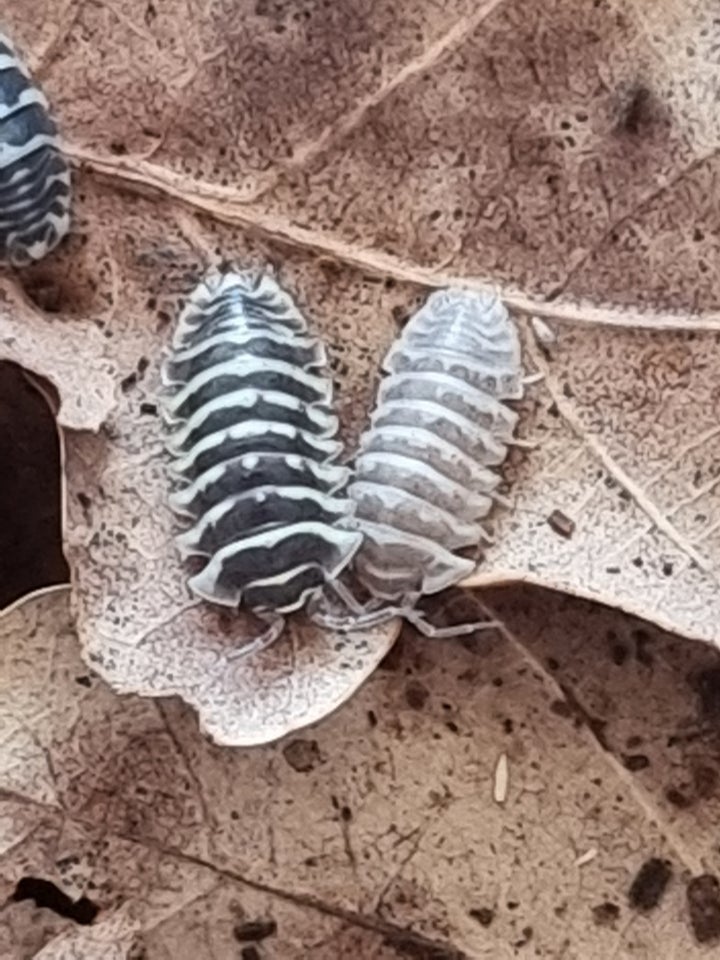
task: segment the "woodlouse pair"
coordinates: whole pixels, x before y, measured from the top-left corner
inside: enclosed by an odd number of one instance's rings
[[[504,461],[517,418],[504,402],[522,397],[520,349],[516,330],[502,304],[494,296],[459,290],[437,291],[411,320],[387,356],[372,424],[361,440],[354,471],[338,464],[337,419],[331,412],[332,385],[322,371],[326,361],[323,344],[308,335],[306,323],[288,295],[271,278],[232,273],[211,276],[194,292],[181,316],[163,376],[169,395],[163,408],[174,430],[169,441],[176,476],[186,485],[171,497],[174,509],[195,519],[195,525],[178,539],[183,554],[207,557],[203,570],[189,580],[192,591],[209,600],[237,607],[241,602],[271,624],[261,643],[279,635],[282,614],[306,606],[319,622],[347,628],[365,626],[401,614],[425,626],[413,612],[418,597],[444,589],[471,573],[475,563],[457,552],[487,537],[480,523],[492,508],[499,476],[495,470]],[[358,582],[371,599],[362,605],[353,592]],[[331,613],[339,598],[343,614]]]
[[[41,258],[56,246],[69,229],[71,192],[69,167],[60,149],[55,123],[49,115],[47,99],[34,84],[27,69],[7,36],[0,32],[0,259],[15,266],[22,266]]]
[[[188,581],[192,592],[212,602],[236,607],[243,603],[269,624],[254,646],[271,642],[282,631],[283,615],[306,606],[317,621],[343,627],[370,625],[399,614],[437,635],[414,610],[418,598],[457,583],[472,571],[475,562],[459,552],[488,538],[480,522],[490,511],[517,417],[505,402],[523,396],[518,333],[501,303],[492,296],[459,290],[437,291],[413,318],[388,354],[371,425],[362,438],[353,471],[337,462],[341,453],[323,344],[308,334],[306,322],[289,296],[270,277],[228,272],[211,276],[196,289],[181,316],[163,376],[174,476],[183,486],[171,496],[172,508],[195,522],[177,541],[184,556],[203,558],[203,568]],[[53,249],[69,229],[70,175],[46,101],[7,37],[0,33],[0,259],[20,266],[40,258]],[[369,598],[363,603],[355,596],[358,585]]]

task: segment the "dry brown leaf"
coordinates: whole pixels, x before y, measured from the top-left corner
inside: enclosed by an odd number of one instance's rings
[[[718,873],[720,660],[713,646],[683,642],[609,609],[521,585],[477,594],[506,628],[479,641],[435,643],[404,637],[377,671],[393,631],[342,639],[299,629],[258,660],[227,660],[234,642],[211,612],[192,603],[173,549],[156,402],[158,362],[179,302],[206,267],[224,258],[275,269],[331,348],[345,437],[352,448],[371,403],[380,360],[403,320],[435,285],[497,281],[521,328],[528,370],[544,373],[521,405],[521,434],[536,447],[513,450],[507,476],[512,509],[497,511],[495,545],[476,582],[528,579],[601,599],[712,643],[718,619],[718,342],[716,69],[710,63],[717,34],[711,3],[553,1],[358,3],[209,0],[10,0],[3,18],[46,86],[79,169],[74,234],[53,257],[1,286],[0,353],[55,386],[66,444],[67,547],[74,574],[74,609],[65,591],[31,599],[0,621],[0,956],[46,960],[231,960],[252,946],[264,960],[432,958],[436,960],[502,960],[530,952],[570,960],[708,956],[694,939],[685,896],[689,877]],[[308,731],[255,751],[223,751],[199,733],[195,713],[180,703],[117,695],[79,660],[78,646],[115,689],[182,695],[220,742],[264,742],[323,716],[374,673],[343,710]],[[73,901],[86,896],[100,911],[90,927],[11,897],[21,879],[49,879]],[[654,907],[629,895],[644,863],[669,861],[673,877]],[[270,920],[277,928],[256,946],[237,932]],[[556,339],[532,322],[543,316]]]
[[[269,938],[276,957],[299,960],[309,948],[319,960],[333,960],[338,949],[360,960],[393,960],[398,954],[383,947],[384,933],[348,924],[342,919],[257,889],[201,863],[99,830],[95,825],[69,821],[53,810],[28,807],[18,799],[0,801],[0,822],[13,830],[16,847],[0,850],[4,885],[11,894],[20,878],[34,876],[54,884],[70,901],[70,909],[87,893],[103,906],[91,925],[61,918],[28,899],[6,902],[0,913],[0,953],[4,960],[134,960],[140,957],[150,960],[239,957],[242,949]]]
[[[227,659],[232,640],[215,627],[216,616],[191,602],[169,542],[171,530],[154,400],[158,359],[179,300],[207,265],[224,258],[276,268],[332,348],[349,445],[365,420],[380,359],[401,321],[432,285],[497,281],[521,323],[528,369],[545,374],[523,403],[523,435],[537,447],[515,451],[508,473],[513,508],[498,514],[495,545],[474,584],[525,579],[603,600],[694,637],[716,641],[718,579],[716,386],[718,335],[714,193],[716,72],[702,68],[716,36],[711,4],[596,4],[500,2],[437,4],[415,0],[399,14],[392,4],[185,3],[133,0],[8,3],[5,17],[55,106],[70,153],[81,165],[74,235],[61,252],[20,277],[28,296],[54,316],[38,317],[7,292],[8,356],[56,384],[65,427],[102,429],[98,435],[67,435],[68,542],[74,569],[81,640],[91,661],[118,689],[180,694],[199,708],[207,729],[226,743],[264,740],[324,714],[358,687],[392,643],[392,632],[342,640],[299,633],[252,663]],[[536,343],[530,327],[534,315],[557,321],[557,343]],[[111,416],[110,370],[119,401]],[[274,692],[258,705],[258,688]]]
[[[31,601],[0,623],[0,715],[4,764],[0,774],[0,955],[9,960],[96,960],[100,956],[121,960],[184,958],[235,960],[242,952],[235,928],[273,920],[277,929],[256,947],[266,960],[332,960],[346,953],[361,960],[399,960],[417,956],[443,960],[491,960],[539,950],[545,956],[599,960],[680,955],[700,960],[708,951],[694,942],[684,897],[689,876],[720,871],[715,828],[720,809],[717,727],[720,657],[711,646],[680,641],[609,609],[530,589],[493,591],[487,599],[509,627],[497,638],[439,644],[405,636],[383,667],[341,712],[283,743],[250,751],[220,749],[199,734],[194,713],[181,704],[118,696],[81,663],[66,592]],[[50,880],[75,903],[84,895],[99,912],[90,927],[10,898],[22,877]],[[670,862],[673,876],[657,906],[643,910],[629,903],[629,892],[643,864],[655,857]],[[493,799],[498,757],[505,755],[511,774],[504,804]]]
[[[716,640],[717,582],[715,386],[718,330],[714,238],[717,211],[703,197],[713,197],[715,72],[703,70],[714,31],[711,6],[637,3],[621,9],[604,2],[584,6],[511,2],[437,7],[418,0],[398,18],[391,5],[296,6],[268,3],[176,7],[130,0],[73,4],[72,17],[62,19],[38,0],[31,14],[9,11],[58,111],[71,153],[109,182],[109,195],[121,186],[164,193],[147,217],[174,221],[197,248],[188,271],[213,252],[239,254],[244,239],[221,222],[289,244],[263,250],[277,264],[302,247],[322,254],[320,264],[298,289],[312,313],[325,310],[325,271],[334,263],[346,294],[337,297],[335,323],[322,329],[341,350],[344,333],[337,320],[350,309],[374,346],[388,343],[395,331],[392,306],[404,317],[418,298],[417,284],[502,282],[508,303],[520,315],[556,318],[559,341],[550,354],[526,336],[527,367],[547,373],[525,403],[524,436],[540,444],[511,465],[513,511],[498,516],[497,544],[474,583],[527,579],[615,604],[695,637]],[[134,202],[117,194],[116,224],[104,227],[110,260],[97,252],[97,203],[88,199],[79,214],[92,248],[124,287],[126,265],[118,251]],[[353,301],[371,274],[395,285],[393,295],[363,311]],[[370,365],[338,372],[346,403]],[[559,510],[575,529],[568,539],[547,522]],[[151,312],[137,296],[132,312],[142,326]],[[169,241],[154,268],[177,255]],[[134,218],[139,243],[150,227]]]

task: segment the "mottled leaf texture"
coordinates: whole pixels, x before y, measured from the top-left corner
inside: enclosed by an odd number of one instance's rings
[[[17,603],[0,622],[0,856],[3,860],[0,957],[57,960],[372,958],[617,958],[703,957],[716,946],[720,601],[720,405],[718,25],[711,0],[447,0],[298,0],[7,0],[1,23],[46,96],[72,169],[73,205],[70,232],[49,255],[0,279],[0,356],[45,396],[62,434],[64,539],[73,589]],[[383,358],[409,316],[439,287],[462,286],[497,292],[518,327],[527,382],[510,451],[481,566],[466,580],[468,603],[506,627],[466,643],[405,638],[391,652],[397,626],[347,637],[297,622],[279,643],[249,658],[234,655],[255,625],[193,599],[175,543],[158,399],[159,369],[183,300],[209,270],[229,264],[268,271],[295,297],[312,333],[327,342],[343,439],[351,450],[368,424]],[[1,541],[7,570],[58,511],[17,511],[32,526],[20,549]],[[669,864],[661,897],[644,889],[656,863]],[[282,744],[223,751],[215,744],[258,745],[285,735]],[[38,589],[58,579],[38,564]]]
[[[676,954],[699,960],[712,952],[713,878],[720,872],[715,825],[720,814],[717,745],[720,657],[712,646],[674,638],[616,611],[544,591],[508,588],[487,594],[488,608],[508,626],[477,641],[430,643],[406,636],[353,700],[324,722],[273,745],[251,750],[220,749],[199,734],[195,713],[179,704],[115,694],[82,662],[66,592],[31,600],[0,621],[0,838],[0,956],[9,960],[138,960],[237,960],[250,947],[269,960],[440,958],[444,960],[491,960],[539,949],[545,957],[654,959]]]

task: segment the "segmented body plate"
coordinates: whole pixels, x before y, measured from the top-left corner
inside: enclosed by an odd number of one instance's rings
[[[0,32],[0,260],[19,266],[41,258],[56,246],[69,229],[70,177],[68,165],[59,147],[56,127],[48,112],[48,103],[42,92],[35,86],[29,73],[8,37]]]
[[[194,593],[211,601],[234,607],[243,602],[254,611],[282,613],[296,610],[347,565],[360,544],[361,534],[342,525],[354,512],[354,503],[342,495],[350,471],[336,463],[342,447],[335,438],[338,422],[332,411],[332,385],[324,370],[326,358],[322,343],[308,335],[306,323],[289,296],[270,278],[232,273],[211,276],[195,290],[180,318],[162,377],[168,394],[163,406],[165,418],[172,431],[167,445],[174,458],[172,472],[182,486],[170,497],[173,510],[195,521],[177,540],[183,555],[205,558],[205,566],[188,582]]]
[[[481,523],[493,507],[493,493],[500,479],[497,469],[505,460],[518,416],[504,402],[521,398],[523,392],[520,347],[516,330],[501,302],[492,296],[461,290],[443,290],[432,294],[418,313],[411,319],[385,359],[383,368],[388,375],[381,383],[370,427],[361,439],[354,478],[347,493],[356,502],[356,517],[365,539],[353,565],[356,573],[373,596],[398,603],[406,596],[432,593],[456,583],[473,570],[474,561],[456,552],[488,539]]]

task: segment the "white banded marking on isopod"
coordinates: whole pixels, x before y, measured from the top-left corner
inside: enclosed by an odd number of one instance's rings
[[[202,558],[205,564],[187,583],[194,594],[215,604],[234,607],[244,604],[267,624],[263,633],[248,649],[257,650],[280,635],[283,615],[301,608],[348,565],[362,540],[362,534],[348,525],[356,504],[341,494],[351,472],[334,463],[342,449],[335,437],[339,421],[331,409],[333,384],[323,369],[325,347],[307,333],[307,324],[288,295],[270,277],[239,273],[211,274],[194,291],[183,310],[163,370],[163,414],[169,433],[167,447],[174,457],[170,472],[184,485],[169,497],[172,510],[195,521],[177,540],[182,555]]]
[[[188,419],[184,424],[171,433],[166,445],[169,451],[178,455],[186,451],[188,442],[198,433],[205,434],[217,431],[206,429],[216,416],[223,414],[235,418],[235,422],[239,422],[243,419],[256,419],[253,413],[259,409],[275,408],[280,412],[284,412],[291,423],[304,417],[307,429],[320,438],[330,438],[336,435],[338,427],[338,419],[329,409],[318,405],[307,405],[292,395],[278,391],[251,389],[240,389],[213,399],[205,404]]]
[[[22,266],[43,257],[57,245],[69,229],[71,190],[69,167],[60,147],[55,124],[50,116],[47,98],[34,83],[29,71],[8,36],[2,35],[0,39],[0,193],[0,260],[15,266]]]

